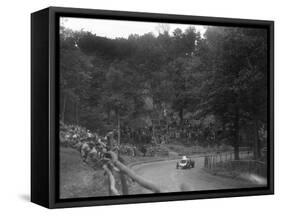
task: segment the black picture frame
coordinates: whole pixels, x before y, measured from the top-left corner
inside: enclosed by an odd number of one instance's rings
[[[86,206],[105,205],[119,204],[152,202],[214,198],[274,194],[274,97],[274,21],[237,19],[193,16],[147,13],[101,10],[68,8],[54,7],[50,7],[36,12],[31,15],[31,201],[48,208],[56,208]],[[225,26],[233,26],[259,28],[263,28],[267,29],[268,39],[268,129],[268,182],[267,187],[257,188],[217,190],[207,191],[177,192],[174,193],[131,195],[87,198],[83,198],[67,199],[61,200],[58,195],[59,191],[59,154],[58,147],[59,119],[58,115],[59,105],[59,99],[58,95],[59,89],[59,17],[70,17],[93,18],[104,19],[157,22]]]

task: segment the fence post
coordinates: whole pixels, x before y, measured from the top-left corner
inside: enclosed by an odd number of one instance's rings
[[[127,180],[125,174],[122,172],[120,172],[120,178],[122,190],[122,194],[124,195],[128,195],[129,193],[128,189]]]

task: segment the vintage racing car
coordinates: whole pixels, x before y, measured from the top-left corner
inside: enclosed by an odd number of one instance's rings
[[[187,169],[194,168],[195,166],[195,161],[193,160],[189,157],[183,156],[181,160],[177,162],[176,167],[178,169]]]

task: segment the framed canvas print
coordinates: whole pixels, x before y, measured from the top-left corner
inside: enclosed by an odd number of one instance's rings
[[[51,7],[31,14],[31,42],[32,62],[31,71],[32,95],[31,192],[32,202],[51,208],[195,199],[274,194],[273,141],[273,31],[274,25],[273,21],[219,18],[83,9]]]

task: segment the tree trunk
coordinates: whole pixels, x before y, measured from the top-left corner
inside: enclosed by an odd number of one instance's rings
[[[66,108],[67,96],[65,95],[63,100],[63,104],[62,108],[61,119],[63,123],[65,120],[65,112]]]
[[[120,143],[120,138],[121,134],[120,129],[120,116],[118,110],[117,113],[117,123],[118,137],[117,144],[119,147]]]
[[[180,122],[180,126],[182,124],[183,120],[183,108],[180,108],[179,112]]]
[[[235,133],[234,136],[234,158],[235,160],[239,160],[239,109],[237,105],[235,112],[234,133]]]
[[[255,139],[254,154],[254,158],[257,159],[261,157],[260,146],[259,131],[258,122],[256,118],[255,119],[254,125],[255,133]]]
[[[154,144],[158,144],[157,138],[155,132],[155,119],[153,118],[153,114],[150,114],[150,117],[152,125],[151,124],[152,128],[152,140],[156,143]],[[154,106],[153,109],[154,111]]]
[[[105,112],[107,112],[107,124],[110,124],[111,117],[110,113],[111,115],[111,110],[109,109]]]
[[[157,141],[155,135],[155,129],[153,121],[152,124],[152,138],[157,145]]]
[[[78,109],[78,101],[76,101],[75,106],[75,119],[77,126],[79,123],[79,117],[78,114],[79,116]]]

